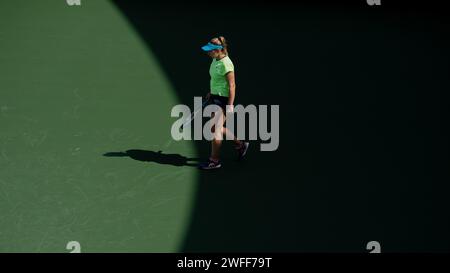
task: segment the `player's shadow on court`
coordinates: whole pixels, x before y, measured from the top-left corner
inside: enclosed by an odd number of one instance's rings
[[[132,149],[133,150],[128,150],[124,152],[110,152],[103,154],[103,156],[110,157],[129,157],[135,160],[146,162],[154,162],[160,164],[176,166],[188,166],[197,167],[199,159],[197,158],[190,158],[183,156],[179,154],[165,154],[160,151],[157,152],[151,151]]]

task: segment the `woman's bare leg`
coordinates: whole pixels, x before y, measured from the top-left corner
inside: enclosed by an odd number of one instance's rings
[[[225,135],[227,140],[228,139],[233,139],[234,142],[237,148],[241,147],[243,143],[239,140],[237,138],[230,130],[223,126],[221,126],[221,130],[216,130],[214,125],[212,128],[214,136],[214,138],[211,143],[212,148],[211,157],[214,161],[218,161],[220,158],[220,150],[222,143],[223,135]],[[225,117],[223,113],[221,113],[219,117],[219,120],[214,124],[218,124],[223,125],[225,121]]]
[[[222,141],[217,139],[213,139],[212,142],[212,146],[211,159],[215,160],[213,161],[218,161],[220,158],[220,149],[222,142]]]
[[[222,128],[215,128],[215,126],[212,127],[213,131],[214,137],[211,143],[212,146],[211,157],[214,161],[218,161],[220,158],[220,148],[222,143],[223,135],[222,136],[224,120],[224,115],[225,114],[222,113],[218,114],[218,120],[214,123]],[[212,117],[215,118],[216,114]]]
[[[230,130],[225,127],[223,127],[222,130],[223,133],[226,137],[226,139],[232,139],[237,146],[243,145],[241,144],[243,143],[239,140],[237,138]]]

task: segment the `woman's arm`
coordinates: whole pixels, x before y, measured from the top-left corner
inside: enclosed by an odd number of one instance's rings
[[[233,71],[232,71],[226,74],[226,76],[227,80],[229,84],[229,94],[228,105],[234,106],[235,92],[235,76]]]

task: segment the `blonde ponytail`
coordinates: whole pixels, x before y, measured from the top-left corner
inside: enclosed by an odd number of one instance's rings
[[[221,36],[217,37],[219,38],[213,38],[211,41],[211,43],[218,45],[224,46],[223,47],[222,52],[226,54],[227,56],[228,54],[228,45],[226,40],[225,37]]]
[[[226,55],[228,55],[228,45],[226,40],[223,36],[219,36],[219,38],[218,38],[220,42],[223,47],[223,50]]]

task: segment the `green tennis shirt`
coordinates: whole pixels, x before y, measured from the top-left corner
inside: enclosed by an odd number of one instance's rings
[[[230,58],[227,56],[219,60],[217,60],[214,58],[211,64],[209,72],[211,77],[210,86],[210,90],[212,95],[217,95],[227,97],[229,97],[229,84],[225,75],[229,72],[234,71],[234,66]]]

